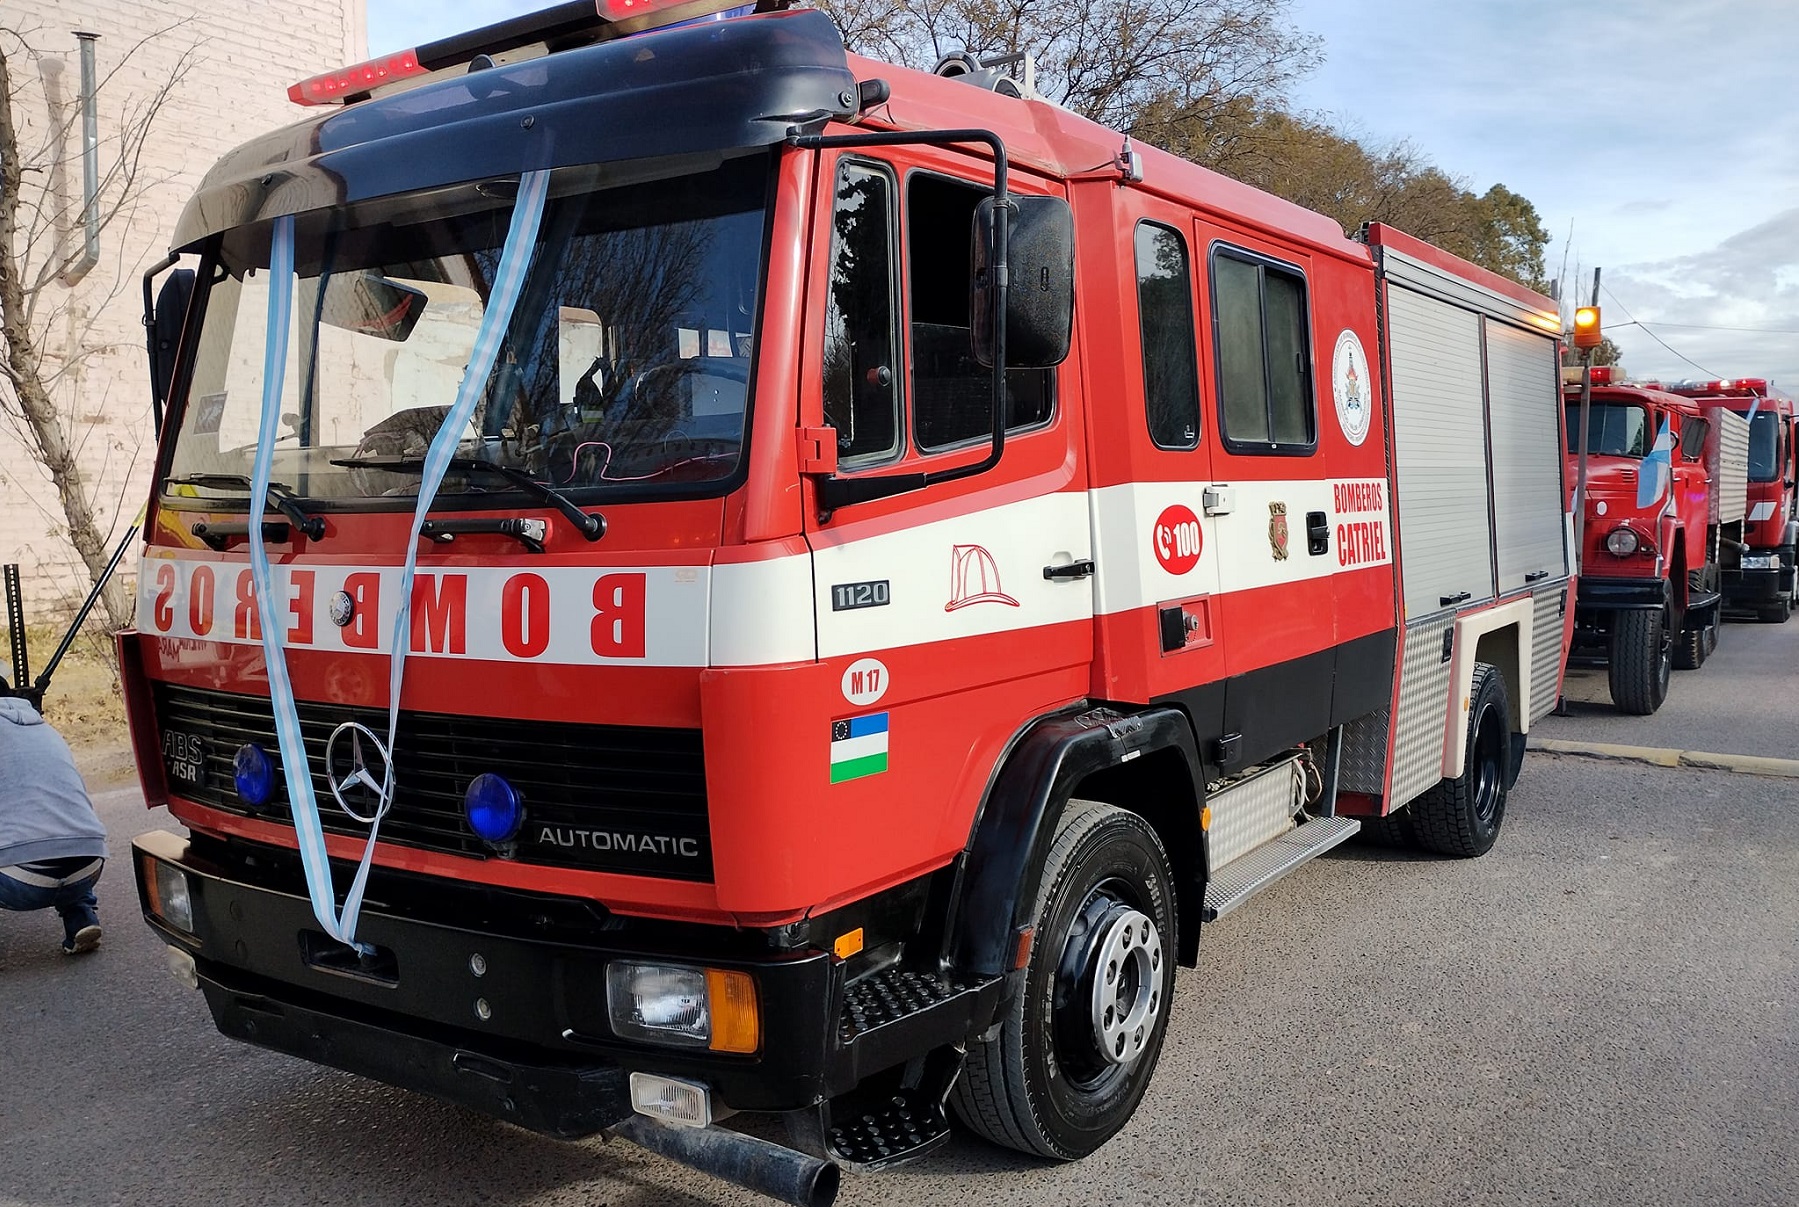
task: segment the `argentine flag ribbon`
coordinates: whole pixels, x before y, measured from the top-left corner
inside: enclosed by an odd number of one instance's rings
[[[1665,419],[1650,453],[1644,458],[1638,471],[1637,509],[1641,511],[1648,509],[1656,504],[1669,488],[1671,481],[1671,459],[1674,441],[1669,421]]]
[[[379,805],[368,821],[369,832],[357,872],[339,912],[311,773],[285,659],[276,585],[259,522],[249,523],[251,572],[283,772],[313,913],[326,932],[340,942],[368,951],[354,936],[380,822],[392,804],[395,786],[394,749],[406,651],[410,635],[410,601],[420,530],[491,373],[533,257],[549,182],[548,169],[523,173],[504,246],[475,342],[455,399],[427,451],[403,567],[390,656],[390,703],[385,774],[379,784],[362,769],[361,782],[377,791]],[[274,443],[279,426],[294,291],[294,218],[286,215],[273,221],[261,416],[252,474],[251,515],[258,518],[267,509]]]

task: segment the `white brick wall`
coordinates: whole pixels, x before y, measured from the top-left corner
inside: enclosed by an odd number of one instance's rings
[[[72,319],[49,334],[46,354],[80,361],[58,396],[98,505],[103,533],[116,524],[115,542],[143,503],[154,453],[141,319],[141,272],[167,252],[176,219],[202,175],[222,153],[253,136],[306,115],[286,99],[287,86],[300,78],[366,58],[365,0],[0,0],[0,27],[14,84],[14,121],[21,126],[25,163],[54,126],[45,80],[62,96],[75,123],[61,183],[74,210],[80,206],[79,60],[74,30],[96,32],[102,179],[114,161],[125,118],[184,66],[186,73],[158,117],[143,150],[144,176],[155,181],[129,222],[119,221],[102,233],[100,263],[74,288],[50,284],[42,307],[68,307]],[[48,477],[18,440],[16,408],[8,387],[0,386],[0,563],[19,562],[33,620],[45,620],[86,593],[86,571],[66,539],[61,508]],[[35,205],[46,176],[31,172],[21,190],[25,206]],[[80,230],[67,235],[79,247]]]

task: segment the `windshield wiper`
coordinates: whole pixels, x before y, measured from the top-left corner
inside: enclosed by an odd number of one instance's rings
[[[584,511],[563,493],[513,467],[477,459],[459,457],[450,459],[447,468],[453,470],[488,473],[497,476],[558,510],[589,542],[601,540],[607,530],[603,515]],[[351,468],[368,468],[404,473],[423,473],[425,458],[400,456],[366,456],[331,460],[331,464]]]
[[[271,481],[268,485],[268,504],[273,506],[309,539],[320,540],[326,531],[322,517],[307,512],[299,506],[298,497],[290,487],[283,483]],[[165,485],[187,485],[216,490],[253,490],[254,485],[251,477],[235,474],[198,473],[166,479]]]

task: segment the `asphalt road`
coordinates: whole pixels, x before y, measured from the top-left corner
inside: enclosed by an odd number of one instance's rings
[[[1375,1204],[1799,1204],[1799,785],[1793,781],[1532,755],[1511,801],[1499,847],[1481,861],[1425,860],[1354,845],[1299,871],[1205,934],[1200,968],[1180,974],[1172,1032],[1146,1106],[1113,1144],[1078,1165],[1047,1166],[960,1136],[927,1161],[881,1176],[847,1179],[841,1204]],[[557,1144],[425,1099],[225,1041],[213,1030],[201,999],[166,975],[161,946],[137,918],[127,865],[118,861],[103,884],[104,947],[81,961],[59,955],[52,916],[0,914],[0,1204],[51,1207],[156,1203],[643,1207],[765,1202],[622,1144]],[[116,854],[135,832],[168,822],[125,791],[101,799]],[[1791,701],[1791,669],[1778,690]]]
[[[1799,617],[1782,625],[1729,621],[1721,628],[1717,650],[1698,671],[1674,671],[1666,702],[1652,717],[1623,715],[1611,704],[1606,667],[1570,667],[1564,684],[1569,716],[1545,718],[1532,732],[1542,737],[1783,758],[1799,757]]]

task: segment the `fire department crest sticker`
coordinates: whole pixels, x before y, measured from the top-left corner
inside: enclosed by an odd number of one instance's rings
[[[1285,502],[1272,502],[1269,504],[1270,516],[1268,534],[1274,560],[1279,561],[1287,560],[1289,553],[1289,532]]]
[[[1360,446],[1367,436],[1371,419],[1371,388],[1368,362],[1358,337],[1353,330],[1345,329],[1339,334],[1333,358],[1333,396],[1341,430],[1351,445]]]

